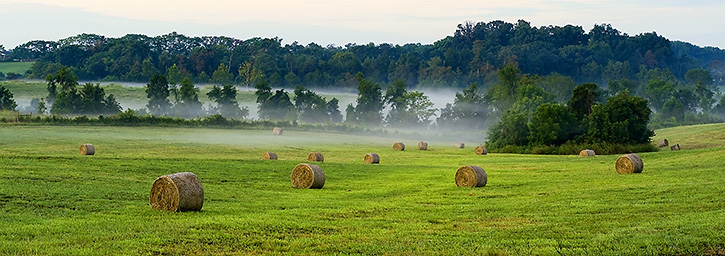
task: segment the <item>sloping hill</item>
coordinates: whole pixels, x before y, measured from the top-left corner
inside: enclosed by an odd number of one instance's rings
[[[684,126],[661,129],[655,131],[656,135],[653,139],[653,142],[656,143],[664,139],[669,141],[670,145],[679,144],[683,150],[690,149],[718,147],[725,147],[725,123],[719,123],[717,124],[711,124],[688,126]]]

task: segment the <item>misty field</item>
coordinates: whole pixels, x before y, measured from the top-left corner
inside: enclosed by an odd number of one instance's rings
[[[609,255],[716,255],[725,253],[725,124],[657,130],[658,137],[663,136],[687,149],[689,141],[710,141],[697,149],[640,153],[645,165],[643,174],[618,175],[613,168],[618,155],[602,155],[593,157],[496,154],[478,156],[472,153],[477,141],[467,141],[464,149],[453,148],[455,141],[428,141],[428,151],[414,150],[418,141],[404,140],[406,151],[392,151],[397,138],[319,133],[288,130],[280,137],[268,130],[96,127],[0,126],[0,254],[78,255],[257,254],[363,254],[518,255],[522,254]],[[147,201],[151,185],[157,176],[188,171],[196,173],[203,183],[205,199],[202,211],[175,213],[151,210]],[[322,152],[326,161],[319,164],[326,174],[325,188],[312,190],[291,188],[290,173],[295,165],[305,162],[309,152]],[[465,165],[481,165],[488,174],[488,185],[482,188],[458,188],[453,181],[456,168]],[[80,156],[79,145],[94,143],[96,156]],[[380,165],[363,164],[364,155],[371,152],[380,154]],[[260,160],[265,151],[276,152],[281,160]]]
[[[104,90],[106,94],[113,94],[115,98],[121,105],[125,109],[140,109],[145,108],[148,103],[148,99],[145,90],[146,83],[122,83],[114,82],[112,83],[105,83],[101,86]],[[34,109],[24,109],[29,107],[32,99],[35,98],[39,99],[48,97],[47,85],[45,81],[35,80],[14,80],[12,81],[0,81],[0,86],[7,88],[10,92],[14,94],[14,99],[21,110],[26,110],[23,112],[38,112]],[[258,106],[256,102],[256,96],[251,87],[246,87],[238,86],[239,90],[236,98],[241,107],[249,109],[251,118],[257,117],[257,112]],[[333,98],[337,98],[343,107],[355,101],[357,95],[349,92],[335,91],[320,91],[319,94],[328,100]],[[213,102],[208,98],[207,93],[212,90],[213,84],[197,84],[199,100],[207,109]],[[455,92],[449,91],[442,93],[433,91],[429,92],[432,100],[436,100],[437,107],[443,107],[453,96]],[[290,97],[293,97],[293,89],[286,89],[287,92],[291,93]]]

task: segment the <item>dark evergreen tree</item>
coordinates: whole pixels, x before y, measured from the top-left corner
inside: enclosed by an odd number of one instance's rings
[[[178,90],[178,102],[174,105],[172,113],[177,116],[187,118],[191,118],[203,115],[203,107],[201,102],[199,101],[198,96],[199,91],[194,85],[190,78],[186,77],[181,80],[179,89]]]
[[[6,88],[2,85],[0,85],[0,110],[15,110],[17,106],[17,105],[13,98],[13,93],[11,92]]]
[[[167,115],[172,105],[168,98],[170,94],[169,85],[167,81],[165,76],[160,74],[155,74],[150,78],[149,82],[146,87],[147,98],[149,99],[147,106],[149,112],[155,115]]]

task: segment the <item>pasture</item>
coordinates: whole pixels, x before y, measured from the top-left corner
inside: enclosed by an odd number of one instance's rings
[[[725,255],[725,136],[725,124],[657,130],[657,134],[682,145],[684,150],[641,153],[645,168],[642,174],[619,175],[613,168],[618,155],[599,155],[592,157],[501,154],[474,155],[475,141],[466,141],[465,149],[454,148],[455,141],[428,141],[428,151],[414,150],[418,141],[376,136],[333,134],[286,130],[282,136],[273,136],[272,131],[170,128],[0,125],[0,255],[199,255],[305,254],[482,255],[560,254],[570,255]],[[194,172],[202,181],[205,201],[201,211],[176,213],[149,209],[149,190],[158,176],[181,172]],[[295,164],[305,163],[309,152],[322,152],[326,182],[322,189],[294,189],[289,176]],[[478,164],[488,173],[488,184],[481,188],[457,188],[453,180],[457,167]],[[92,156],[80,156],[79,145],[92,142],[97,152]],[[364,164],[364,155],[373,152],[380,154],[380,165]],[[263,152],[276,152],[280,160],[261,160]],[[406,151],[393,151],[392,144],[400,140],[406,144]],[[691,141],[709,141],[700,146],[689,148]]]
[[[12,73],[18,74],[20,75],[24,75],[26,71],[30,70],[30,69],[34,63],[35,62],[0,62],[0,72],[5,74]]]

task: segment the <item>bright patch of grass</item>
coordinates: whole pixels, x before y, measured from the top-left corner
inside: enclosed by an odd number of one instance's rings
[[[5,73],[3,74],[13,73],[22,75],[31,68],[34,63],[35,62],[0,62],[0,72]]]
[[[0,254],[320,254],[464,254],[475,255],[566,254],[570,255],[713,254],[725,250],[725,175],[722,169],[725,147],[640,154],[646,164],[643,174],[619,175],[614,170],[615,155],[590,157],[499,154],[476,156],[472,148],[455,149],[450,141],[429,141],[429,151],[408,150],[400,152],[391,150],[395,138],[326,134],[289,130],[281,137],[265,131],[162,128],[0,126]],[[160,175],[191,170],[201,178],[206,195],[202,212],[173,213],[149,210],[148,195],[153,180]],[[323,152],[326,161],[320,164],[327,178],[324,189],[315,190],[292,189],[289,176],[293,167],[315,151]],[[453,177],[458,166],[481,165],[488,173],[488,185],[483,188],[456,188]],[[77,150],[82,143],[94,143],[97,155],[82,157]],[[379,165],[363,164],[363,156],[376,151],[382,159]],[[259,160],[265,150],[278,153],[280,161]],[[417,141],[402,141],[413,146]]]
[[[710,124],[690,126],[686,126],[674,127],[656,130],[656,136],[652,139],[655,144],[664,139],[668,139],[669,145],[679,144],[683,150],[688,149],[693,149],[713,147],[725,147],[725,123],[719,123],[717,124]]]

